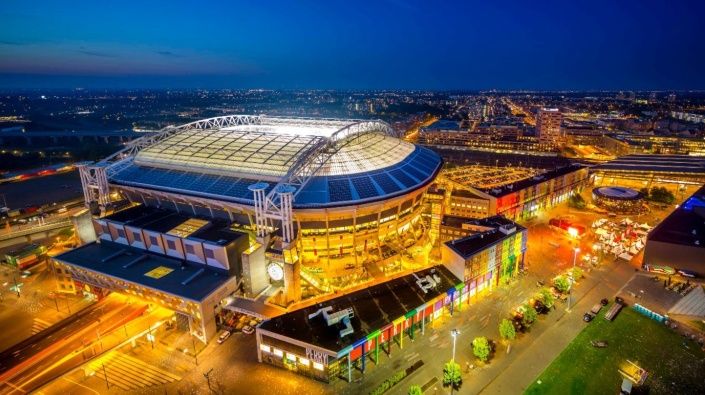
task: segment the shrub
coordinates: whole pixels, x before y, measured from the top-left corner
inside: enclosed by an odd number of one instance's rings
[[[491,348],[488,339],[485,337],[476,337],[472,342],[473,354],[479,359],[484,362],[488,360],[491,350]]]
[[[423,391],[421,387],[417,385],[411,385],[408,391],[408,395],[423,395]]]
[[[383,394],[397,384],[407,376],[406,370],[402,370],[397,372],[391,377],[387,379],[370,392],[370,395],[381,395]]]
[[[458,389],[462,383],[461,368],[459,364],[453,361],[449,361],[451,362],[446,363],[443,370],[443,385],[446,386],[451,385],[454,389]]]
[[[564,276],[557,276],[554,280],[554,285],[557,290],[562,293],[567,293],[570,288],[570,281]]]
[[[553,306],[555,302],[555,298],[553,294],[549,288],[543,287],[539,292],[537,299],[541,300],[542,303],[548,308],[554,307]]]
[[[522,322],[525,326],[529,326],[536,320],[538,315],[534,308],[530,305],[529,304],[525,304],[522,308],[523,312]]]
[[[505,318],[500,322],[499,327],[499,332],[501,337],[506,340],[513,340],[516,336],[516,331],[511,321]]]

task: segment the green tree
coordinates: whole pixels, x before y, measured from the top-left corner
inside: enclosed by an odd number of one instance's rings
[[[582,210],[586,208],[586,203],[583,197],[579,194],[575,194],[569,197],[568,203],[569,207]]]
[[[523,314],[522,321],[525,326],[529,326],[537,319],[538,315],[536,311],[531,305],[527,304],[525,304],[522,308]]]
[[[488,360],[491,350],[491,348],[488,339],[485,337],[476,337],[472,342],[473,354],[479,359],[484,362]]]
[[[500,322],[499,327],[499,332],[501,337],[505,340],[511,340],[515,339],[516,335],[516,331],[514,326],[512,322],[505,318]]]
[[[573,278],[575,280],[580,279],[582,278],[584,274],[583,270],[579,267],[575,267],[571,269]]]
[[[557,290],[562,293],[567,293],[570,288],[570,281],[564,276],[557,276],[554,280],[554,285]]]
[[[549,288],[545,287],[543,287],[539,292],[539,293],[537,298],[548,308],[554,307],[553,306],[555,302],[555,298],[553,294]]]
[[[423,391],[421,387],[418,385],[412,385],[409,387],[408,394],[409,395],[423,395]]]
[[[671,204],[675,202],[675,196],[669,190],[664,187],[655,187],[651,189],[650,196],[651,200],[655,201],[655,202],[667,204]]]
[[[461,368],[459,364],[453,361],[449,361],[449,362],[445,364],[443,371],[443,382],[444,386],[451,386],[457,390],[462,383]]]

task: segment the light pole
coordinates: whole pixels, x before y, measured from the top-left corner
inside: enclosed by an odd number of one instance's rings
[[[571,281],[570,286],[570,290],[568,304],[568,309],[566,310],[570,311],[572,302],[573,285],[574,281],[574,275],[578,253],[580,252],[580,248],[576,246],[573,250],[574,254],[573,259],[573,269],[571,272],[570,277]]]
[[[451,361],[454,362],[455,360],[456,341],[457,338],[460,333],[457,329],[454,329],[450,331],[453,338],[453,348],[452,357]]]

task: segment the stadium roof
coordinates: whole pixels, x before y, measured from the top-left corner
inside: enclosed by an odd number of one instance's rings
[[[442,165],[440,157],[431,151],[399,139],[387,124],[381,121],[323,120],[245,116],[233,116],[201,121],[164,131],[136,142],[124,152],[113,157],[118,160],[110,166],[108,173],[110,181],[115,184],[211,198],[252,205],[253,194],[247,187],[258,182],[268,183],[265,193],[270,193],[276,185],[293,184],[293,179],[306,179],[297,186],[293,207],[323,207],[356,204],[388,198],[417,189],[432,180]]]

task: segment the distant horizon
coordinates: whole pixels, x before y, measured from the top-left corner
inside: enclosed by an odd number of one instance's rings
[[[344,87],[276,87],[259,85],[245,86],[231,86],[211,84],[182,84],[170,85],[166,82],[180,79],[176,77],[168,77],[151,75],[123,77],[113,76],[109,77],[79,76],[13,75],[0,74],[0,92],[25,91],[78,91],[82,90],[89,91],[93,90],[112,91],[170,91],[222,90],[243,91],[331,91],[340,92],[344,91],[355,92],[436,92],[480,93],[497,92],[558,93],[615,93],[619,92],[680,93],[705,93],[705,88],[561,88],[499,88],[485,87],[481,88],[449,87],[440,88],[406,87],[374,87],[366,88]],[[145,79],[163,79],[165,83],[146,86],[127,82],[130,78]],[[41,84],[37,79],[48,78],[57,78],[53,84]],[[96,81],[104,80],[123,80],[118,84],[101,84]],[[67,84],[66,80],[73,81],[84,79],[92,82],[81,84]],[[33,80],[30,84],[26,80]]]

